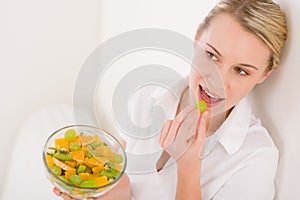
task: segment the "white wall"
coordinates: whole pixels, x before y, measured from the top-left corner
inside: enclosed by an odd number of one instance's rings
[[[287,13],[289,33],[287,45],[284,49],[283,55],[282,64],[262,86],[257,87],[253,95],[254,99],[253,103],[256,107],[256,111],[261,118],[265,125],[269,130],[276,144],[280,150],[280,160],[277,178],[278,198],[280,200],[293,199],[300,199],[300,191],[298,186],[300,178],[300,156],[299,158],[300,148],[299,144],[300,136],[300,129],[299,125],[300,113],[300,103],[299,76],[300,70],[299,66],[300,60],[299,54],[300,34],[300,28],[298,20],[300,16],[300,2],[295,0],[278,0],[281,6]]]
[[[38,109],[53,104],[59,103],[72,104],[72,99],[73,85],[80,66],[92,50],[98,45],[99,39],[98,25],[99,23],[99,2],[96,0],[87,1],[75,0],[53,0],[49,1],[31,0],[10,0],[8,1],[0,1],[0,86],[1,95],[0,102],[0,122],[1,126],[0,137],[0,158],[1,162],[0,169],[0,194],[5,182],[4,180],[8,167],[9,159],[15,159],[10,157],[11,148],[17,132],[22,124],[29,114]],[[20,163],[20,170],[22,170],[22,163]]]
[[[0,174],[1,180],[5,177],[9,159],[14,159],[9,156],[14,139],[20,126],[29,114],[38,109],[52,104],[63,103],[71,105],[73,85],[81,65],[93,49],[100,43],[117,34],[130,30],[139,28],[152,27],[169,29],[183,34],[193,39],[197,25],[217,0],[209,1],[192,0],[188,1],[176,0],[104,0],[100,1],[94,0],[87,1],[77,0],[58,0],[46,1],[30,0],[24,1],[16,0],[0,1],[0,53],[1,57],[0,62],[1,71],[0,76],[0,90],[2,94],[0,100],[1,111],[0,116],[1,125],[0,156],[1,163],[0,168]],[[295,0],[278,0],[282,5],[283,9],[287,11],[289,19],[290,34],[282,65],[262,87],[258,87],[253,96],[257,112],[262,118],[265,124],[270,131],[281,152],[281,158],[277,181],[279,200],[287,200],[300,199],[300,191],[296,188],[300,179],[299,168],[300,164],[299,153],[300,148],[298,144],[300,130],[296,123],[300,116],[300,95],[298,87],[299,83],[297,76],[300,72],[297,66],[300,62],[298,54],[300,29],[296,22],[299,18],[300,2]],[[112,124],[108,118],[103,124],[108,128]],[[0,181],[0,188],[3,188],[4,181]]]

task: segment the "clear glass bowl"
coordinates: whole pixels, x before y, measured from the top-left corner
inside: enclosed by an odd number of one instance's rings
[[[90,197],[97,197],[102,195],[115,186],[122,176],[126,168],[127,160],[125,151],[122,146],[116,138],[110,134],[98,128],[85,125],[70,125],[62,128],[52,133],[46,141],[43,150],[43,162],[47,176],[54,186],[63,192],[74,198],[83,199]],[[77,136],[81,136],[73,140],[61,139],[55,140],[58,138],[64,138],[67,131],[72,129],[75,130]],[[58,152],[61,154],[62,151],[69,152],[64,154],[71,154],[72,159],[68,158],[67,161],[54,154]],[[88,177],[93,177],[96,181],[97,185],[90,186],[89,184],[81,184]],[[105,173],[98,173],[102,170],[109,172],[117,170],[118,174],[113,177],[109,174]],[[77,180],[70,181],[67,177],[71,177],[70,175],[75,174],[78,176],[74,176]],[[80,150],[75,153],[78,149],[78,145],[69,145],[75,142],[79,144]],[[78,171],[79,165],[85,165],[85,170],[83,170],[84,166]],[[84,151],[84,158],[80,155],[79,151]],[[57,165],[58,165],[62,173],[57,172]],[[98,146],[94,144],[99,144],[99,139],[100,137],[101,145]],[[80,174],[80,179],[78,183],[78,178]]]

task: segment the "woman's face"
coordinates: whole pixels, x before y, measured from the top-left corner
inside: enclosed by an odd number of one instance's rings
[[[240,24],[233,19],[230,15],[222,13],[215,16],[208,27],[202,31],[200,38],[196,42],[200,49],[204,50],[205,59],[212,63],[209,70],[202,67],[192,67],[189,82],[190,89],[193,94],[198,100],[202,99],[206,101],[209,109],[213,108],[219,110],[218,112],[224,112],[233,107],[251,91],[255,85],[264,81],[271,71],[267,73],[265,71],[268,65],[268,61],[270,56],[270,50],[259,38],[252,33],[248,32],[242,28]],[[195,57],[197,60],[197,56],[201,58],[200,54],[195,53]]]

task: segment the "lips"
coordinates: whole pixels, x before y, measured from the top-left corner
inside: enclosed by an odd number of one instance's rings
[[[203,100],[207,103],[208,107],[212,107],[224,100],[226,99],[224,98],[222,98],[208,90],[208,89],[203,87],[200,85],[199,84],[198,98],[199,100]]]

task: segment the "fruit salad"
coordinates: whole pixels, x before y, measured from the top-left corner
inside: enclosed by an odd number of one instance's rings
[[[82,193],[84,197],[84,190],[80,190],[80,188],[97,188],[101,192],[102,187],[111,183],[119,177],[123,168],[122,164],[123,160],[123,156],[113,151],[112,148],[102,141],[99,135],[87,135],[83,133],[78,134],[73,128],[70,128],[65,131],[64,137],[54,139],[54,144],[46,149],[45,156],[47,167],[61,180],[67,185],[76,187],[68,187],[70,194],[78,194]]]

